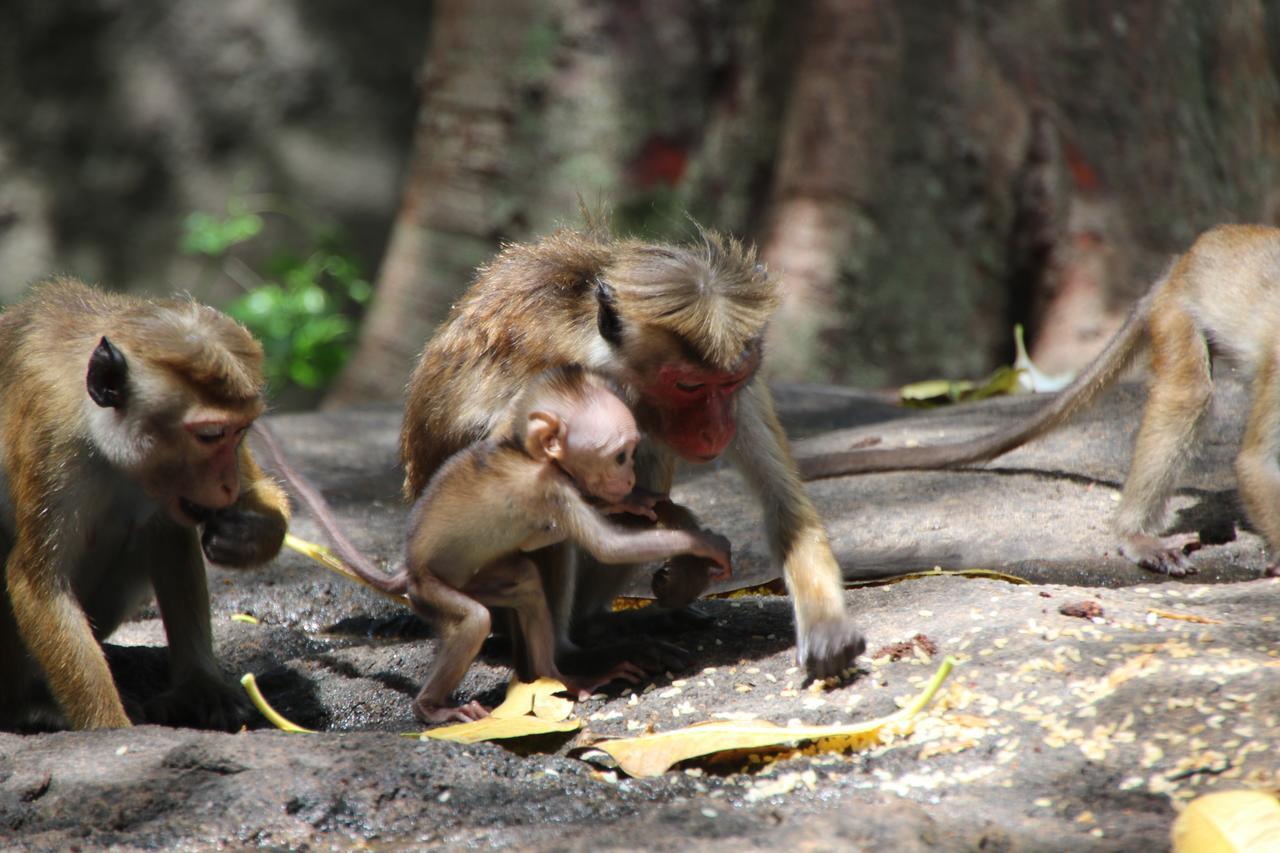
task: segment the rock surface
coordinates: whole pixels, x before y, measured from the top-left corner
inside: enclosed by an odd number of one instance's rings
[[[846,602],[866,630],[870,652],[855,676],[837,685],[806,685],[793,663],[791,607],[786,597],[762,595],[702,602],[711,623],[670,637],[696,656],[696,664],[637,690],[614,685],[576,707],[586,732],[509,751],[499,746],[410,741],[396,733],[417,730],[408,703],[427,671],[435,645],[406,610],[288,551],[262,572],[211,572],[216,645],[228,672],[254,671],[270,700],[286,715],[323,733],[293,736],[267,729],[228,735],[148,726],[103,733],[0,734],[0,846],[23,849],[239,845],[345,848],[358,843],[518,845],[527,849],[827,847],[906,850],[1161,850],[1178,806],[1199,792],[1276,783],[1280,734],[1280,580],[1263,578],[1263,542],[1241,525],[1229,465],[1244,394],[1227,382],[1202,457],[1182,479],[1173,526],[1228,540],[1197,553],[1200,575],[1167,583],[1118,559],[1105,527],[1125,465],[1142,393],[1126,386],[1065,429],[984,468],[958,472],[880,474],[810,484],[850,581],[930,568],[983,568],[1028,577],[1029,585],[951,575],[849,589]],[[886,714],[919,689],[945,653],[962,662],[912,735],[863,753],[792,755],[767,764],[696,765],[637,780],[568,755],[589,739],[749,715],[785,724],[854,722]],[[298,464],[322,487],[356,542],[379,560],[396,561],[404,522],[395,452],[398,411],[368,410],[278,417],[272,422]],[[877,435],[886,443],[951,439],[1000,424],[1039,404],[1010,399],[917,415],[841,389],[787,386],[778,395],[799,455]],[[735,541],[736,585],[774,577],[755,509],[731,471],[710,469],[685,478],[676,495]],[[155,690],[164,637],[153,609],[118,631],[110,655],[124,689],[134,694]],[[462,697],[499,702],[508,673],[500,653],[486,654],[459,688]],[[317,528],[300,512],[295,534],[318,540]],[[256,626],[229,618],[241,612],[258,618]]]

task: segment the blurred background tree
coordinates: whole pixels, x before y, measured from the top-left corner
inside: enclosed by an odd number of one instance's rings
[[[66,0],[7,0],[0,42],[0,299],[11,300],[30,279],[60,271],[144,292],[186,288],[223,307],[244,293],[232,275],[210,274],[209,254],[183,253],[184,223],[194,210],[224,219],[236,194],[277,197],[329,224],[349,269],[375,272],[373,296],[350,362],[332,391],[335,403],[399,397],[415,354],[480,264],[505,240],[525,240],[577,219],[578,198],[614,209],[619,230],[659,239],[685,239],[692,231],[687,218],[755,240],[786,285],[786,301],[772,329],[770,367],[776,376],[879,386],[927,376],[975,376],[1008,359],[1013,322],[1025,322],[1035,358],[1051,373],[1081,363],[1115,327],[1130,301],[1200,229],[1221,221],[1280,222],[1280,4],[1243,0],[1211,4],[1188,0],[947,0],[649,0],[636,4],[572,0],[395,0],[359,6],[334,0]],[[272,262],[286,246],[302,261],[319,245],[299,249],[296,223],[267,211],[259,232],[219,256],[282,286]],[[325,311],[354,321],[355,307],[334,296]]]

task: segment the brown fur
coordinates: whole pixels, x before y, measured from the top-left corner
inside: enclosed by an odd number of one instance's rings
[[[415,715],[424,722],[478,718],[488,712],[475,702],[452,708],[446,702],[477,654],[490,627],[489,606],[514,609],[535,676],[556,678],[581,692],[617,677],[629,677],[640,670],[626,663],[588,681],[566,679],[554,661],[554,631],[541,579],[527,553],[564,541],[574,541],[603,563],[661,560],[687,553],[716,561],[728,577],[729,542],[716,534],[684,529],[632,529],[608,523],[601,512],[629,512],[657,518],[652,506],[657,495],[634,495],[633,453],[639,436],[630,413],[602,379],[570,364],[537,376],[511,406],[502,432],[493,439],[476,442],[455,454],[435,473],[415,505],[409,521],[406,568],[393,576],[379,572],[342,532],[322,496],[290,466],[264,424],[260,429],[278,466],[326,530],[340,554],[363,581],[390,595],[406,594],[416,612],[439,623],[441,642],[430,676],[413,704]],[[604,501],[604,508],[590,505],[588,498]]]
[[[563,230],[534,243],[508,246],[478,274],[475,282],[425,348],[409,382],[401,440],[407,498],[417,497],[446,458],[471,443],[493,435],[507,406],[536,374],[556,365],[579,363],[618,382],[647,436],[660,438],[642,446],[642,484],[659,492],[669,489],[674,460],[658,434],[681,416],[642,398],[641,392],[661,365],[676,363],[725,371],[756,362],[766,324],[778,302],[777,283],[756,261],[753,250],[707,231],[690,247],[613,239],[598,232]],[[795,596],[799,657],[815,675],[841,672],[863,648],[863,640],[844,613],[840,573],[818,516],[800,484],[767,389],[756,380],[734,394],[738,434],[728,452],[760,494],[773,547]],[[572,568],[562,553],[540,555],[562,647],[567,646],[569,618],[601,613],[627,574]],[[617,321],[613,342],[600,329],[608,308]]]
[[[853,451],[806,460],[804,471],[812,478],[879,470],[937,468],[990,460],[1058,426],[1111,385],[1144,343],[1151,344],[1150,389],[1129,472],[1113,525],[1121,541],[1121,552],[1145,569],[1177,575],[1195,572],[1186,554],[1200,546],[1195,536],[1157,537],[1165,519],[1167,501],[1203,426],[1212,398],[1210,350],[1245,368],[1253,376],[1252,405],[1236,468],[1241,496],[1251,520],[1266,537],[1274,555],[1280,552],[1280,371],[1275,330],[1280,329],[1280,229],[1255,225],[1223,225],[1205,232],[1134,307],[1121,330],[1080,377],[1031,418],[996,433],[954,445]]]
[[[148,584],[154,586],[170,642],[173,688],[150,702],[153,719],[234,727],[247,712],[239,691],[223,682],[213,659],[201,538],[189,515],[173,521],[180,497],[204,515],[204,548],[228,564],[252,565],[273,557],[281,545],[289,512],[282,491],[262,475],[246,448],[232,444],[261,410],[261,349],[244,329],[220,313],[185,300],[145,301],[98,291],[66,277],[40,284],[27,299],[0,315],[0,460],[7,490],[0,498],[0,545],[6,592],[0,614],[0,721],[20,725],[38,715],[40,672],[69,723],[79,729],[130,724],[97,641],[106,636],[127,616]],[[119,408],[98,408],[86,392],[86,369],[103,336],[109,337],[128,363],[128,402]],[[185,427],[184,417],[194,411],[200,424],[224,433],[202,445]],[[215,478],[210,464],[225,458]]]

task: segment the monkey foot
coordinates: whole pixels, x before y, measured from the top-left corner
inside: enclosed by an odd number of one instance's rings
[[[647,678],[648,674],[645,669],[629,661],[622,661],[600,675],[592,677],[572,677],[561,674],[559,678],[566,686],[569,692],[575,694],[578,700],[586,699],[597,689],[614,681],[624,681],[631,684],[638,684]]]
[[[1124,537],[1121,543],[1120,554],[1144,569],[1173,577],[1182,577],[1194,574],[1198,571],[1188,556],[1203,545],[1197,534],[1181,534],[1163,538],[1142,534],[1135,534]]]
[[[862,633],[847,615],[814,624],[806,633],[798,638],[797,659],[805,668],[809,676],[816,679],[824,679],[838,676],[853,666],[856,658],[865,651],[866,643]]]
[[[203,673],[185,679],[180,683],[144,702],[142,717],[148,723],[218,730],[235,732],[255,719],[255,713],[244,692],[239,686],[225,680],[219,675]]]
[[[456,707],[427,705],[415,701],[413,705],[414,716],[422,723],[472,722],[489,716],[491,711],[476,701],[469,702]]]
[[[634,672],[642,679],[657,673],[682,671],[691,665],[692,657],[682,648],[670,643],[652,639],[647,641],[640,641],[587,649],[579,648],[569,651],[561,651],[557,656],[557,661],[562,672],[575,673],[569,678],[582,677],[576,674],[618,671],[625,667],[627,672]]]

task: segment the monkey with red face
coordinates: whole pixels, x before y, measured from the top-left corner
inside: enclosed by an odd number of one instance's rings
[[[410,380],[401,438],[406,497],[416,498],[445,459],[463,447],[493,434],[509,404],[532,378],[548,368],[576,362],[618,383],[646,436],[637,457],[637,477],[643,488],[669,492],[677,457],[699,464],[726,453],[761,499],[770,546],[781,563],[795,607],[798,657],[812,675],[824,677],[843,672],[864,649],[864,639],[844,611],[841,576],[820,518],[804,492],[767,388],[757,377],[765,327],[778,301],[777,285],[746,247],[708,232],[693,246],[670,246],[565,229],[533,244],[508,246],[487,266],[426,346]],[[564,544],[537,553],[557,629],[557,649],[572,650],[570,625],[603,612],[627,580],[627,572],[585,566],[585,557]]]
[[[0,314],[0,552],[4,584],[0,604],[0,726],[72,724],[76,728],[120,727],[131,724],[98,641],[110,634],[153,588],[169,642],[171,685],[145,704],[146,720],[234,729],[247,720],[251,711],[240,688],[224,679],[213,657],[204,558],[238,568],[265,562],[279,551],[287,525],[289,507],[282,491],[261,473],[241,439],[263,408],[260,346],[241,325],[211,308],[188,301],[146,301],[100,292],[68,278],[41,284],[28,299]]]

